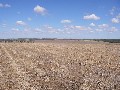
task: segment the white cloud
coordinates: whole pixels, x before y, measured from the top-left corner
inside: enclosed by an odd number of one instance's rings
[[[90,32],[93,33],[95,31],[91,30]]]
[[[28,28],[24,28],[23,32],[24,31],[25,32],[29,32],[32,31]]]
[[[25,22],[21,21],[17,21],[16,24],[18,25],[25,26],[27,24]]]
[[[102,29],[95,29],[96,31],[101,32],[104,30]]]
[[[61,29],[62,34],[63,33],[70,34],[79,33],[83,31],[87,31],[90,32],[94,30],[90,27],[83,26],[77,25],[65,25],[63,29]]]
[[[111,19],[112,23],[120,23],[120,12],[116,17]]]
[[[118,18],[112,18],[111,22],[112,20],[112,23],[119,23],[120,22]]]
[[[11,5],[7,4],[5,4],[4,7],[11,7]]]
[[[89,32],[93,33],[95,31],[95,27],[94,30],[92,27],[77,25],[71,25],[67,24],[67,26],[65,23],[64,27],[60,28],[53,27],[48,25],[46,25],[39,27],[34,28],[28,27],[30,28],[24,27],[23,26],[22,30],[19,30],[22,28],[11,28],[11,31],[14,33],[19,33],[24,34],[28,33],[41,34],[67,34],[65,35],[70,34],[75,34],[79,33],[77,34],[84,32]],[[21,25],[21,22],[19,22],[20,24],[18,25]]]
[[[75,26],[71,25],[65,25],[63,29],[59,31],[62,31],[60,32],[66,34],[64,33],[68,34],[71,34],[75,32],[76,31]]]
[[[34,8],[34,12],[39,13],[37,14],[45,15],[46,11],[46,9],[45,8],[38,5],[35,7]]]
[[[48,25],[47,30],[49,33],[58,33],[58,30],[56,28],[49,26]]]
[[[75,29],[75,26],[71,25],[65,25],[63,29],[64,30],[70,30],[68,31],[73,30]]]
[[[53,27],[48,25],[45,25],[40,29],[44,31],[41,32],[53,33],[57,33],[59,31],[57,29]]]
[[[66,25],[68,26],[64,26],[64,30],[68,30],[71,31],[69,30],[74,31],[78,31],[89,30],[89,31],[93,29],[90,27],[83,26],[77,25],[73,26],[75,25]]]
[[[10,30],[17,32],[20,30],[17,28],[13,28]]]
[[[29,17],[28,16],[28,21],[31,21],[33,19]]]
[[[3,8],[8,8],[12,6],[8,4],[4,4],[0,3],[0,7]]]
[[[46,27],[49,29],[53,29],[54,28],[50,26]]]
[[[87,30],[87,28],[82,26],[75,26],[75,29],[82,30]]]
[[[112,7],[111,11],[110,9],[110,14],[113,15],[116,9],[116,7]]]
[[[61,20],[61,23],[71,23],[73,21],[69,20]]]
[[[111,27],[112,28],[108,31],[110,32],[114,32],[119,30],[115,27]]]
[[[84,16],[83,19],[90,20],[99,20],[101,18],[95,15],[96,14],[92,14],[90,15]]]
[[[34,29],[35,33],[41,33],[43,31],[39,28],[36,28]]]
[[[93,29],[91,27],[87,27],[87,30],[92,31]]]
[[[98,25],[99,28],[104,28],[102,29],[107,28],[110,26],[107,24],[101,24],[103,25]]]
[[[1,3],[0,2],[0,7],[4,7],[5,6]]]
[[[59,34],[57,33],[62,34],[64,34],[62,33],[67,34],[79,33],[81,31],[90,29],[90,28],[82,26],[66,25],[62,28],[56,28],[51,26],[45,25],[43,28],[39,28],[38,31],[39,33],[39,29],[43,30],[42,31],[42,33],[48,33],[53,34],[51,33]]]
[[[91,23],[90,26],[95,26],[95,24],[93,23]]]
[[[116,18],[120,19],[120,12],[116,17]]]
[[[6,24],[2,24],[2,27],[5,28],[8,26]]]

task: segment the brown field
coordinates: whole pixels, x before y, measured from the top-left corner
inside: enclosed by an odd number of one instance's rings
[[[120,44],[116,44],[100,43],[91,42],[87,41],[87,43],[85,42],[73,41],[56,42],[54,41],[50,42],[44,41],[43,42],[31,43],[0,43],[0,90],[120,90]]]

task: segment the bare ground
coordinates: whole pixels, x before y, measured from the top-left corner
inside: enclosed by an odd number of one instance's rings
[[[54,42],[50,42],[28,43],[0,43],[0,90],[120,90],[120,44],[97,43],[79,43],[79,41],[75,41],[77,42],[66,43],[68,42]]]

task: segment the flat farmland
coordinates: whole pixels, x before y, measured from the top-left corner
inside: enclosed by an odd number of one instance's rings
[[[54,41],[50,42],[44,41],[45,42],[29,43],[0,43],[0,90],[120,90],[120,44],[116,44],[102,43],[104,42],[98,43],[92,42],[86,43],[77,41],[71,42],[63,41],[65,42],[58,42]]]

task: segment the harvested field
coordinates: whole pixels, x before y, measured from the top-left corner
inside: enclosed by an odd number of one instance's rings
[[[26,43],[0,43],[0,90],[120,90],[120,44],[116,44],[100,43],[82,43],[82,44],[78,41],[69,43],[65,42],[48,42]]]

